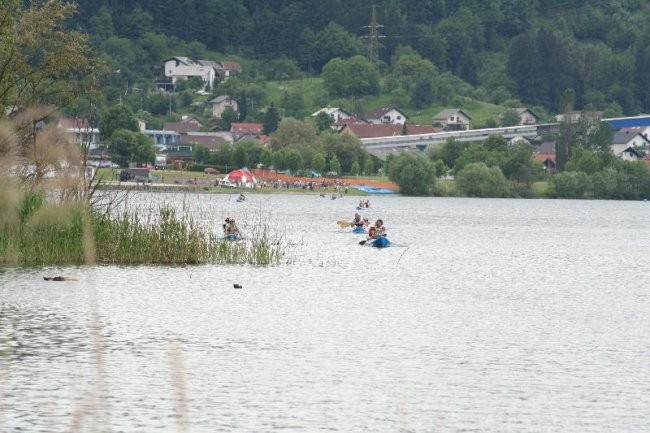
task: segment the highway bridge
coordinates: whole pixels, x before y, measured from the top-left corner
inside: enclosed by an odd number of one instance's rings
[[[559,128],[559,124],[545,124],[525,126],[520,125],[518,126],[495,128],[477,129],[458,131],[446,131],[437,133],[410,135],[400,135],[387,137],[371,138],[362,138],[361,142],[368,152],[384,160],[388,154],[411,150],[416,150],[422,152],[426,151],[428,148],[443,144],[451,138],[461,142],[480,141],[487,139],[491,135],[499,135],[509,140],[514,138],[521,137],[529,139],[548,133],[556,132]]]
[[[446,131],[437,133],[413,135],[400,135],[387,137],[369,138],[362,138],[361,142],[368,152],[384,160],[388,154],[406,151],[416,151],[425,152],[428,148],[442,144],[450,138],[463,142],[472,141],[481,141],[486,139],[491,135],[500,135],[509,140],[518,137],[530,139],[546,134],[559,132],[559,123],[542,124],[523,126],[522,125],[507,127],[465,130],[461,131]],[[615,130],[624,127],[637,127],[650,125],[650,115],[643,115],[639,116],[602,119],[603,122],[608,122]]]

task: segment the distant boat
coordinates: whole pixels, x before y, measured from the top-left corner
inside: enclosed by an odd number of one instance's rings
[[[365,186],[354,186],[352,187],[360,191],[372,194],[397,194],[400,192],[398,191],[385,188],[384,188]]]
[[[386,236],[382,236],[366,243],[367,244],[364,245],[378,248],[382,248],[390,246],[391,243]]]

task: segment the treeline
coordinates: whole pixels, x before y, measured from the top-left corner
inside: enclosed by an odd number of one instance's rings
[[[509,146],[503,137],[493,136],[482,142],[466,143],[450,140],[441,146],[430,150],[428,154],[406,153],[388,158],[388,176],[400,186],[400,190],[403,194],[424,196],[428,195],[503,198],[516,197],[521,198],[542,197],[555,198],[637,200],[650,198],[650,167],[642,161],[624,161],[615,156],[594,139],[573,143],[572,156],[562,172],[553,174],[543,164],[532,157],[533,149],[529,144],[520,143]],[[443,181],[449,175],[453,176],[453,182]]]
[[[646,49],[650,41],[646,2],[641,0],[537,0],[498,0],[487,2],[476,0],[398,0],[387,2],[324,0],[281,0],[260,2],[251,0],[78,0],[79,12],[75,23],[88,31],[94,44],[112,65],[117,66],[134,82],[141,77],[152,78],[164,57],[179,55],[200,58],[234,55],[264,64],[270,60],[289,59],[302,72],[318,74],[331,59],[366,54],[373,4],[376,4],[376,20],[378,24],[380,69],[389,64],[398,47],[408,45],[442,72],[454,74],[473,87],[484,100],[498,104],[511,99],[518,99],[529,105],[540,105],[552,112],[561,112],[560,96],[568,87],[575,91],[576,109],[590,104],[600,111],[615,103],[625,115],[650,110],[650,52]],[[291,75],[294,71],[289,70],[275,78]]]

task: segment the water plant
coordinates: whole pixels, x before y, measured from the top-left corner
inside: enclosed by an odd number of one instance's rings
[[[19,206],[19,217],[0,226],[0,263],[20,265],[67,265],[88,263],[113,264],[194,264],[209,263],[266,265],[278,263],[284,255],[285,247],[281,237],[272,235],[268,224],[258,224],[243,240],[235,242],[224,240],[209,228],[216,226],[212,220],[199,224],[188,212],[180,214],[170,206],[161,206],[156,212],[145,215],[124,211],[118,214],[101,213],[80,201],[72,201],[53,203],[46,202],[40,194],[29,193],[24,195]]]

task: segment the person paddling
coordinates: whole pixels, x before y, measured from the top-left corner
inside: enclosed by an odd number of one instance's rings
[[[386,229],[384,225],[383,224],[383,220],[381,219],[377,219],[374,224],[368,231],[368,235],[367,239],[368,241],[376,239],[383,236],[386,236]]]
[[[359,213],[355,213],[353,221],[350,224],[356,227],[364,227],[366,223]]]
[[[241,234],[236,224],[234,219],[230,218],[226,218],[224,225],[223,223],[224,236],[227,237],[236,237],[241,236]]]

